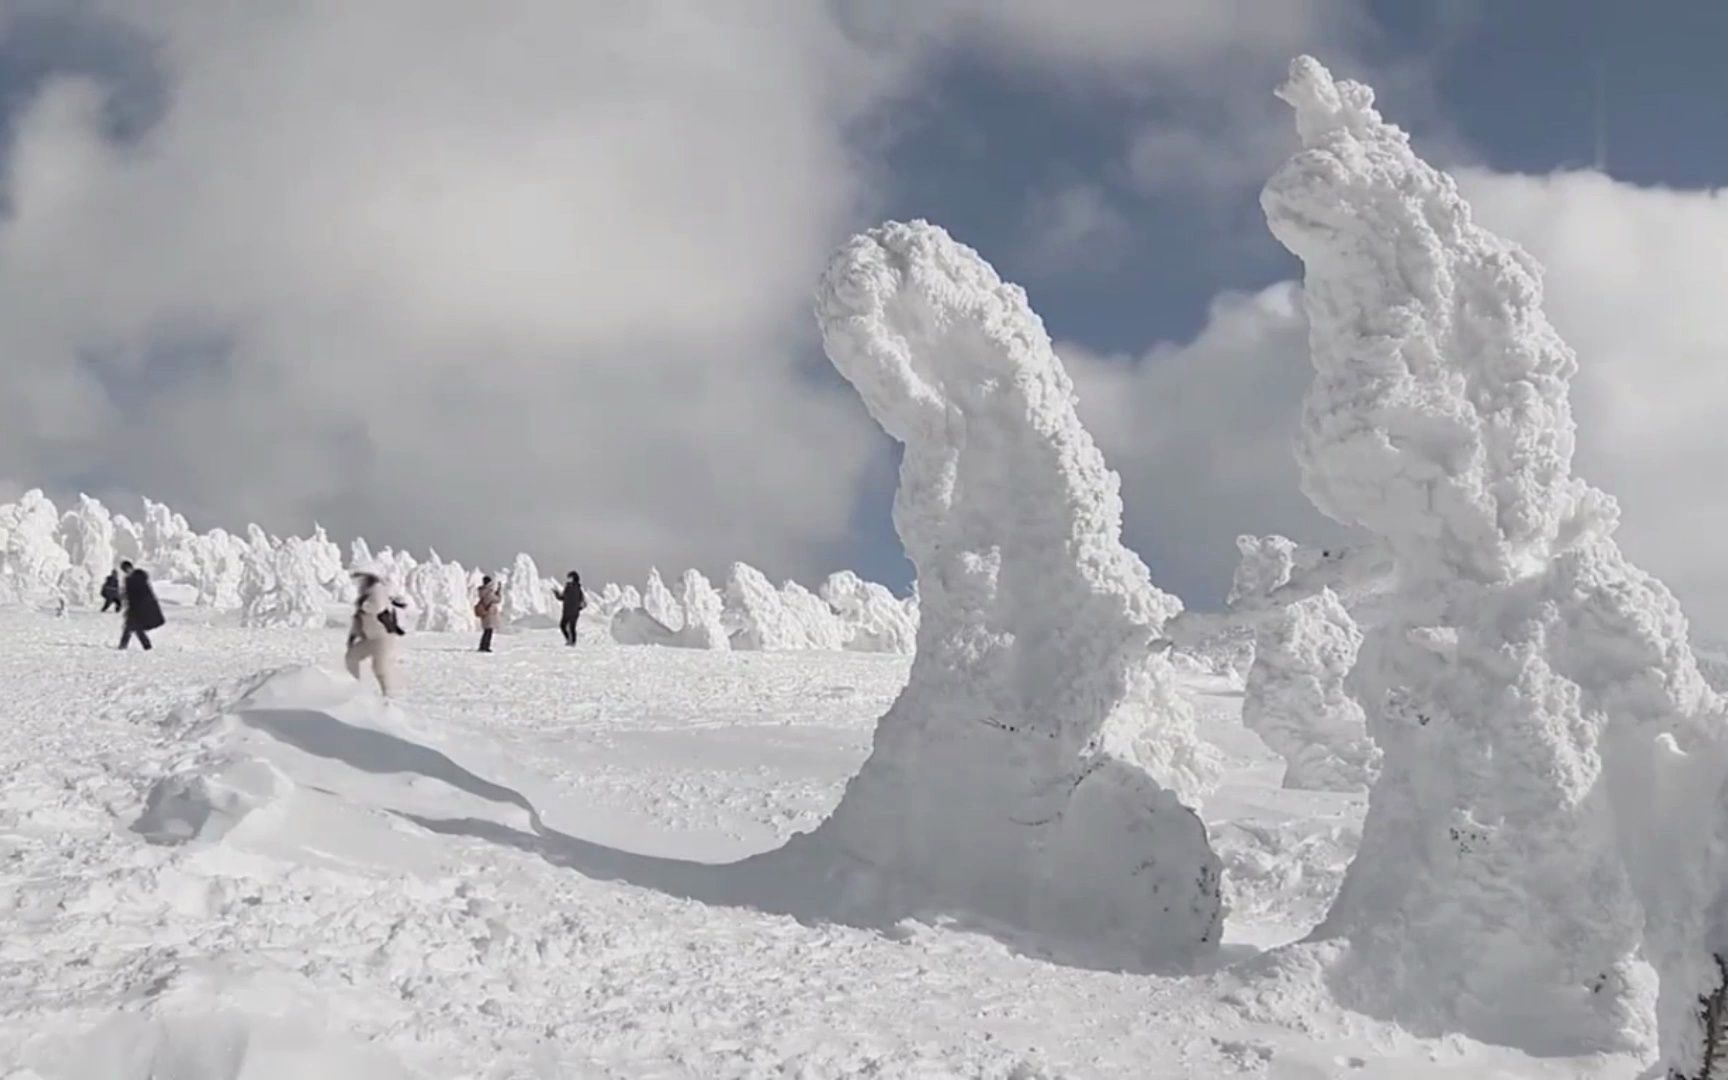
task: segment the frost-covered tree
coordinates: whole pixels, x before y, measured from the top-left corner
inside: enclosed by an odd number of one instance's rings
[[[318,628],[325,625],[328,617],[329,590],[322,577],[322,558],[312,542],[303,538],[291,537],[276,545],[267,556],[259,556],[249,546],[242,578],[242,626],[260,628]]]
[[[198,538],[198,558],[200,569],[197,601],[199,605],[222,611],[243,608],[247,555],[250,550],[245,542],[217,527]]]
[[[1551,1052],[1647,1048],[1650,1016],[1639,951],[1660,974],[1659,1030],[1665,1065],[1694,1072],[1702,1046],[1700,1002],[1720,981],[1714,957],[1728,945],[1723,828],[1724,706],[1700,676],[1678,605],[1662,584],[1628,564],[1615,543],[1616,504],[1571,473],[1575,431],[1568,394],[1578,362],[1543,315],[1540,269],[1523,250],[1477,226],[1453,181],[1415,157],[1403,132],[1381,120],[1367,87],[1334,80],[1316,61],[1302,58],[1279,94],[1294,107],[1302,148],[1271,180],[1261,199],[1274,235],[1303,260],[1313,366],[1298,452],[1305,490],[1324,513],[1375,534],[1397,564],[1389,616],[1368,632],[1352,682],[1383,757],[1357,856],[1320,936],[1347,938],[1352,948],[1334,982],[1349,1000],[1413,1024]]]
[[[302,542],[312,569],[328,598],[342,599],[350,589],[340,547],[331,540],[322,524],[315,524],[313,535]]]
[[[806,861],[820,887],[872,918],[889,918],[933,904],[965,910],[1033,935],[1064,953],[1122,967],[1185,958],[1216,948],[1220,930],[1219,862],[1191,805],[1207,781],[1212,765],[1167,665],[1152,644],[1180,603],[1152,586],[1145,564],[1121,543],[1119,484],[1075,414],[1073,387],[1022,290],[1001,281],[985,261],[935,226],[888,224],[846,243],[823,278],[817,311],[828,355],[887,432],[905,445],[894,519],[922,586],[922,622],[908,686],[876,728],[873,751],[829,820],[777,856]]]
[[[884,585],[864,581],[850,570],[831,574],[819,589],[819,595],[835,614],[842,627],[844,648],[857,651],[910,654],[914,651],[917,629],[917,606],[894,597]]]
[[[83,568],[91,579],[98,582],[117,566],[114,541],[114,524],[109,511],[96,499],[80,494],[78,506],[66,512],[61,518],[57,539],[72,565]],[[78,604],[89,604],[87,596]]]
[[[806,647],[806,639],[801,627],[787,611],[782,596],[765,575],[749,565],[739,562],[732,566],[724,592],[724,620],[733,648],[744,650],[794,650]]]
[[[56,586],[57,599],[64,601],[65,607],[91,607],[98,594],[98,580],[84,565],[73,565],[63,572]]]
[[[445,563],[434,549],[425,561],[411,568],[404,579],[405,588],[411,600],[418,629],[433,632],[466,632],[475,628],[476,620],[472,612],[473,602],[469,597],[468,573],[458,562]]]
[[[518,553],[509,572],[505,575],[502,603],[503,618],[510,623],[547,619],[551,613],[550,598],[534,559],[526,553]]]
[[[1276,533],[1265,536],[1240,535],[1235,542],[1241,556],[1227,597],[1227,604],[1234,605],[1248,598],[1264,598],[1290,581],[1294,567],[1297,545],[1293,541]]]
[[[679,644],[689,648],[725,650],[730,648],[729,636],[724,626],[722,597],[706,577],[696,569],[687,569],[682,577],[681,588],[682,629],[679,634]]]
[[[131,562],[136,565],[144,561],[144,551],[141,528],[124,514],[116,513],[113,517],[113,536],[116,564],[123,562]]]
[[[821,650],[838,650],[845,647],[846,629],[827,603],[795,581],[787,580],[781,587],[781,604],[789,620],[795,624],[802,639],[799,648]]]
[[[1330,588],[1316,595],[1290,604],[1259,622],[1253,663],[1246,680],[1242,721],[1287,762],[1283,787],[1343,792],[1366,790],[1378,766],[1378,752],[1366,734],[1362,707],[1348,694],[1344,683],[1356,660],[1363,634]]]
[[[668,630],[675,632],[684,628],[683,610],[664,582],[657,568],[651,568],[647,582],[643,590],[641,606],[644,612]]]
[[[367,541],[362,537],[355,537],[350,543],[348,566],[350,572],[363,570],[370,571],[379,564],[379,560],[375,558]]]
[[[58,541],[60,515],[54,503],[40,489],[30,489],[17,502],[0,506],[0,532],[5,538],[5,548],[0,553],[0,560],[11,583],[10,587],[20,598],[40,600],[59,595],[61,577],[73,564]]]
[[[184,517],[164,505],[145,498],[143,502],[145,513],[141,528],[142,562],[156,581],[196,584],[200,576],[196,546],[196,536]]]

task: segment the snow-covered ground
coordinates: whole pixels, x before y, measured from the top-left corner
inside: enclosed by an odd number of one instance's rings
[[[153,653],[114,651],[111,618],[0,611],[0,1078],[7,1080],[350,1080],[398,1077],[1274,1077],[1634,1077],[1629,1059],[1534,1059],[1453,1036],[1427,1041],[1335,1005],[1326,987],[1331,946],[1284,947],[1320,920],[1357,838],[1361,796],[1280,789],[1282,766],[1240,723],[1240,686],[1222,678],[1182,676],[1203,736],[1221,750],[1226,777],[1203,811],[1227,878],[1226,948],[1203,969],[1129,975],[1050,963],[1032,943],[935,916],[881,929],[834,924],[796,902],[726,904],[751,867],[712,866],[772,848],[822,819],[869,751],[872,728],[906,679],[907,657],[836,652],[728,653],[591,644],[569,651],[550,630],[507,635],[495,656],[475,655],[469,635],[410,634],[401,702],[387,707],[340,672],[341,630],[243,630],[174,609]]]

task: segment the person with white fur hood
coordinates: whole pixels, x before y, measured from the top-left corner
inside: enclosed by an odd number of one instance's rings
[[[390,697],[393,690],[398,643],[396,639],[404,634],[398,621],[397,610],[405,606],[405,602],[393,596],[386,582],[377,574],[367,571],[356,571],[351,575],[358,589],[345,655],[346,668],[354,678],[361,679],[361,665],[369,659],[382,696]]]

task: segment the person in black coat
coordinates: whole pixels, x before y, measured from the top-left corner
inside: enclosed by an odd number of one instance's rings
[[[100,591],[100,595],[103,601],[102,613],[106,613],[110,610],[123,611],[122,590],[118,571],[111,571],[102,584]]]
[[[572,570],[567,576],[566,586],[562,589],[554,589],[554,595],[562,604],[560,627],[567,645],[574,646],[577,642],[577,623],[580,614],[585,607],[585,596],[578,573]]]
[[[153,648],[147,633],[162,627],[165,622],[161,607],[146,572],[141,568],[135,568],[127,574],[124,584],[124,626],[119,648],[123,650],[127,648],[132,637],[137,636],[144,650]]]

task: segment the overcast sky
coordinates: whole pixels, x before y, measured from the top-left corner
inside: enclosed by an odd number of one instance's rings
[[[526,549],[549,571],[575,565],[599,580],[750,560],[778,578],[850,567],[903,586],[909,574],[889,524],[893,450],[819,354],[809,309],[813,279],[841,237],[889,215],[937,220],[1025,286],[1075,372],[1084,415],[1124,478],[1130,536],[1163,586],[1204,607],[1222,597],[1241,531],[1337,538],[1298,492],[1290,445],[1308,372],[1293,262],[1272,241],[1256,208],[1257,189],[1293,142],[1271,87],[1297,51],[1370,82],[1425,155],[1457,172],[1482,221],[1524,243],[1548,266],[1549,315],[1579,352],[1580,469],[1623,502],[1627,551],[1679,591],[1697,623],[1728,631],[1728,483],[1728,207],[1710,190],[1728,176],[1728,6],[1709,0],[1665,5],[1660,19],[1628,3],[1254,0],[608,0],[314,0],[259,5],[183,0],[0,1],[0,497],[22,487],[163,499],[207,526],[304,531],[315,517],[334,532],[495,565]]]

